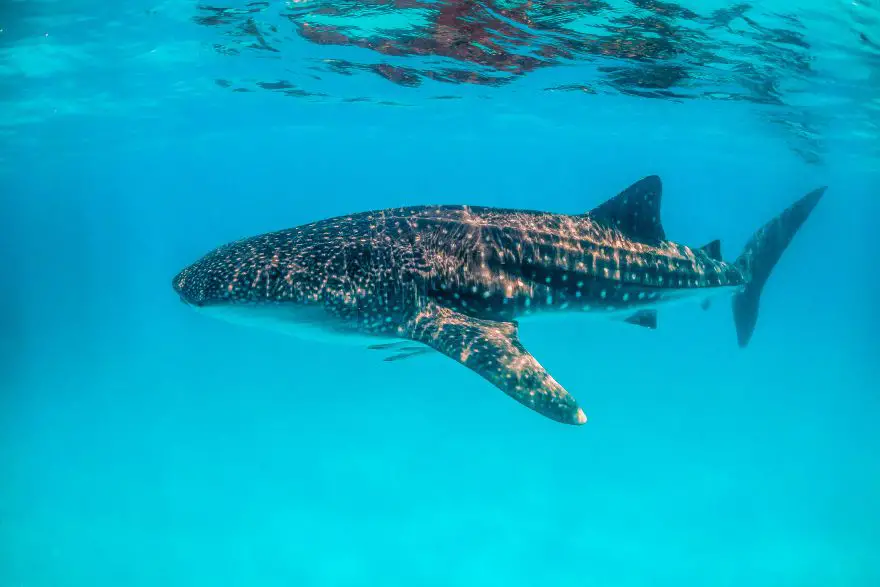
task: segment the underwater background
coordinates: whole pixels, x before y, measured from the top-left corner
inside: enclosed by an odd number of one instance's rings
[[[4,0],[0,19],[0,587],[258,586],[848,586],[880,586],[880,394],[878,390],[878,219],[880,211],[880,8],[874,0],[753,3],[555,0],[542,3],[396,0],[225,3]],[[583,213],[650,173],[664,180],[663,222],[670,239],[695,246],[720,237],[725,258],[732,260],[755,230],[806,192],[827,184],[826,196],[785,253],[764,291],[757,329],[748,350],[738,349],[728,302],[664,308],[656,332],[613,321],[579,319],[522,325],[522,342],[578,400],[590,419],[583,427],[561,426],[522,407],[464,367],[436,353],[387,364],[376,351],[310,342],[210,319],[182,305],[170,285],[175,273],[215,246],[235,239],[355,211],[414,204],[459,203]]]

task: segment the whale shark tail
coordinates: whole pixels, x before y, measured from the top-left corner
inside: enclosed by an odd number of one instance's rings
[[[757,322],[761,292],[774,267],[793,238],[824,194],[826,187],[821,187],[804,196],[756,232],[749,241],[735,263],[743,273],[746,283],[743,290],[734,296],[732,305],[739,347],[746,348],[752,336]]]

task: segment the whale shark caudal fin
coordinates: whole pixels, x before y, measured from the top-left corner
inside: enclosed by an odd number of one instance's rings
[[[593,209],[586,215],[604,224],[617,229],[631,239],[647,244],[652,244],[665,240],[665,233],[660,218],[660,208],[662,193],[662,182],[658,176],[652,175],[639,180],[619,194]]]
[[[555,381],[519,341],[516,324],[509,322],[498,322],[470,317],[434,303],[430,302],[421,312],[405,325],[405,335],[411,339],[425,344],[468,367],[518,402],[547,417],[558,422],[577,425],[586,423],[586,417],[573,398],[560,384]]]
[[[761,292],[772,270],[799,229],[806,220],[825,192],[826,187],[822,187],[807,194],[765,225],[754,234],[735,263],[743,273],[746,283],[745,288],[732,299],[733,313],[739,346],[744,349],[749,343],[757,322]]]

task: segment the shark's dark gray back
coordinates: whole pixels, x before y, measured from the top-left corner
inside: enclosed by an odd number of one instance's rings
[[[476,317],[508,321],[519,315],[600,303],[603,308],[637,308],[647,304],[663,291],[736,285],[741,276],[739,271],[703,250],[684,247],[657,237],[656,232],[644,242],[633,240],[613,224],[597,220],[592,214],[568,215],[530,211],[474,207],[443,207],[389,211],[394,218],[403,217],[417,238],[415,258],[426,268],[422,281],[430,297],[442,304]]]
[[[587,215],[568,215],[526,210],[449,205],[394,208],[342,216],[237,241],[216,249],[175,277],[176,287],[196,303],[277,302],[321,303],[339,308],[340,313],[397,317],[426,297],[476,316],[504,320],[542,307],[559,305],[553,294],[599,296],[609,304],[629,300],[614,299],[614,287],[623,284],[658,289],[708,287],[728,284],[737,274],[699,250],[694,250],[657,238],[651,244],[634,241],[617,228]]]

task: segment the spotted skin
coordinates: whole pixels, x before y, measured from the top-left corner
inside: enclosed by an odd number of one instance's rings
[[[617,316],[643,326],[657,325],[652,308],[683,298],[739,288],[750,278],[741,267],[713,258],[709,252],[666,241],[659,220],[660,179],[650,175],[591,213],[576,215],[470,206],[421,206],[380,210],[344,216],[244,239],[220,247],[177,274],[172,285],[184,302],[200,308],[231,307],[242,309],[275,306],[277,319],[295,321],[307,307],[322,316],[322,328],[341,334],[363,334],[388,341],[377,346],[391,347],[395,338],[419,342],[463,364],[524,405],[558,422],[581,425],[587,419],[575,400],[525,349],[517,337],[517,321],[537,314],[567,312]]]

